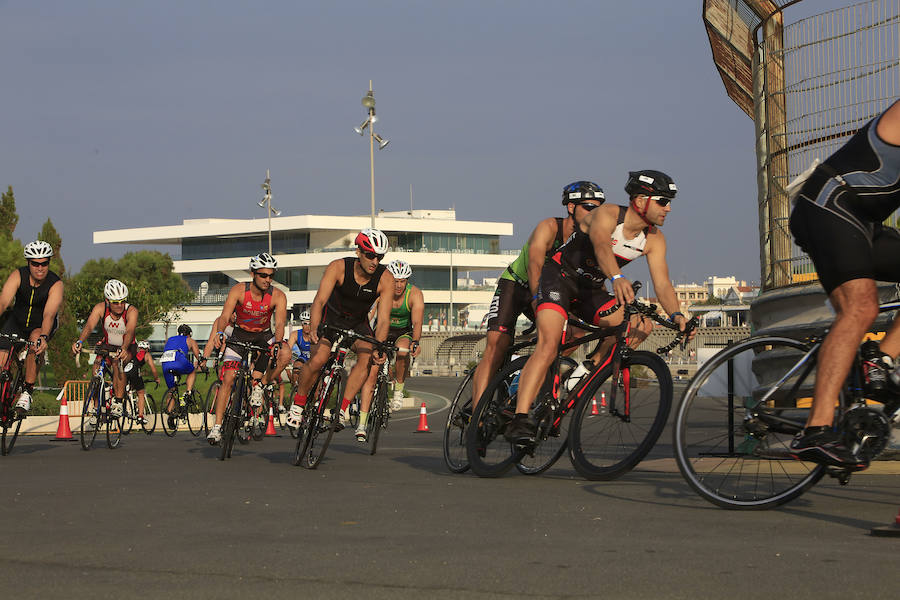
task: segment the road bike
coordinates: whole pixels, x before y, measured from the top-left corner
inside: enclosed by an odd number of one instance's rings
[[[89,382],[88,390],[82,408],[82,417],[80,429],[80,437],[81,447],[86,451],[90,449],[100,429],[105,428],[108,449],[116,449],[119,445],[123,431],[124,417],[112,415],[112,383],[106,379],[110,369],[110,354],[120,352],[119,347],[102,344],[98,344],[94,351],[100,359],[96,372]]]
[[[346,356],[354,342],[358,340],[368,342],[385,353],[394,353],[394,347],[351,330],[325,326],[321,337],[333,340],[329,357],[321,369],[316,381],[310,389],[315,391],[308,399],[303,409],[296,447],[292,462],[296,466],[302,466],[309,469],[315,469],[321,461],[334,433],[342,427],[340,420],[340,405],[343,399],[348,375],[344,364]],[[330,409],[330,414],[326,415],[326,409]],[[380,430],[380,425],[373,432]],[[386,396],[386,387],[383,391]]]
[[[194,437],[200,436],[204,428],[204,405],[199,394],[196,389],[191,390],[190,394],[186,393],[182,395],[180,387],[180,375],[176,374],[174,379],[175,385],[167,390],[163,397],[161,408],[163,430],[168,437],[174,437],[179,427],[179,423],[183,423]]]
[[[29,341],[14,334],[0,334],[0,339],[9,342],[11,345],[8,351],[7,359],[0,372],[0,429],[2,429],[2,455],[7,455],[13,450],[22,422],[27,417],[23,412],[16,409],[15,405],[24,388],[24,381],[25,373],[24,362],[29,348],[34,346],[34,342]]]
[[[648,318],[669,329],[678,330],[678,325],[658,315],[656,306],[636,299],[625,306],[622,324],[604,329],[570,316],[568,323],[589,333],[572,341],[562,343],[534,403],[530,413],[537,425],[535,442],[520,445],[507,442],[503,435],[515,412],[517,389],[512,386],[513,374],[524,366],[528,357],[522,357],[511,363],[492,379],[478,403],[466,431],[467,456],[473,472],[482,477],[498,477],[514,465],[524,474],[539,474],[551,467],[567,449],[573,466],[587,480],[608,480],[618,478],[632,469],[648,454],[662,432],[671,407],[673,384],[668,366],[660,356],[680,344],[696,325],[694,318],[668,345],[654,352],[631,349],[628,344],[633,315]],[[615,342],[606,359],[595,365],[566,393],[561,385],[569,374],[564,370],[563,353],[578,345],[600,340],[615,335]],[[621,307],[615,306],[597,316],[610,315]],[[570,411],[573,415],[568,425],[564,419]],[[640,288],[640,282],[634,282],[635,291]]]
[[[264,421],[260,425],[258,413],[261,407],[254,408],[250,406],[250,396],[252,385],[252,374],[255,362],[260,353],[269,353],[269,347],[247,342],[242,342],[229,339],[225,345],[237,348],[242,348],[246,350],[236,372],[233,385],[225,411],[222,427],[222,431],[220,461],[231,457],[235,439],[244,444],[248,443],[251,436],[260,439],[264,435],[265,427]],[[269,366],[274,365],[277,355],[277,350],[272,355]]]
[[[381,349],[386,355],[385,361],[379,366],[365,430],[367,435],[367,440],[370,455],[375,455],[381,431],[387,429],[391,414],[390,401],[388,394],[388,389],[391,384],[390,364],[395,354],[395,346],[388,344],[378,344],[376,347]],[[396,351],[404,350],[408,352],[408,349],[397,349]]]
[[[843,485],[849,482],[853,470],[798,460],[791,455],[790,442],[804,427],[810,409],[817,361],[826,332],[802,340],[774,335],[752,337],[726,347],[703,364],[689,383],[676,409],[674,428],[675,460],[686,481],[701,497],[718,506],[729,509],[759,510],[775,507],[797,498],[827,474],[835,478]],[[889,443],[893,424],[900,423],[900,393],[895,389],[872,394],[865,389],[862,359],[858,350],[835,407],[836,430],[842,435],[844,444],[865,462],[875,459]],[[900,301],[881,304],[879,313],[900,309]]]
[[[157,419],[157,409],[155,401],[152,395],[145,388],[143,403],[144,420],[140,421],[139,403],[140,399],[139,393],[133,390],[130,382],[126,382],[126,394],[123,406],[123,434],[128,435],[132,430],[135,422],[139,422],[142,429],[147,435],[151,435],[155,430]],[[133,363],[129,363],[125,369],[126,373],[133,367]],[[144,385],[154,380],[144,379]]]

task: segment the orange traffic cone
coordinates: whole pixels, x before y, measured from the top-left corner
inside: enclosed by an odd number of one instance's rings
[[[601,406],[604,410],[604,412],[607,408],[607,404],[605,392],[601,392]]]
[[[270,403],[269,408],[269,413],[267,429],[266,428],[265,436],[279,436],[275,428],[274,423],[274,415],[272,406]]]
[[[423,402],[420,409],[420,415],[418,428],[414,433],[430,433],[427,422],[426,404]]]
[[[592,396],[592,406],[590,416],[597,416],[600,414],[597,405],[596,398]]]
[[[869,533],[874,536],[887,537],[900,537],[900,511],[899,511],[894,523],[888,525],[872,528]]]
[[[60,407],[58,427],[56,437],[51,439],[51,441],[74,441],[75,439],[72,435],[69,420],[69,416],[66,396],[65,391],[65,387],[64,387],[57,399],[61,401]]]

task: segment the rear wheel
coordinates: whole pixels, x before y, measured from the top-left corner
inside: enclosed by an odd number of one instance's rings
[[[200,395],[196,390],[192,390],[186,404],[187,427],[191,434],[195,437],[199,436],[203,432],[205,412]]]
[[[562,397],[561,402],[570,402],[564,414],[549,412],[538,423],[538,443],[534,449],[532,455],[525,453],[516,464],[517,471],[527,475],[534,475],[542,473],[551,467],[566,451],[571,419],[567,416],[575,404],[577,398],[573,397]],[[565,394],[565,385],[569,376],[577,366],[577,361],[567,357],[561,357],[559,365],[559,382],[558,389],[561,396]],[[546,400],[552,400],[552,393],[550,388],[544,388],[542,394]],[[535,412],[542,413],[539,401]]]
[[[465,432],[472,413],[472,380],[475,369],[470,370],[458,387],[448,410],[443,435],[443,455],[446,466],[452,473],[463,473],[469,469],[469,464],[466,453],[466,443]]]
[[[141,424],[142,429],[147,435],[151,435],[155,430],[157,422],[157,409],[155,401],[151,394],[149,392],[145,392],[144,402],[143,400],[145,422]]]
[[[12,378],[3,384],[0,408],[2,412],[0,416],[2,431],[2,446],[0,446],[0,454],[8,455],[15,444],[24,416],[19,414],[15,407],[15,403],[22,391],[23,381],[17,364],[13,360],[13,365],[7,374]]]
[[[90,449],[101,425],[100,420],[100,412],[99,407],[102,401],[102,384],[98,378],[93,378],[89,385],[88,392],[84,400],[82,410],[82,419],[80,429],[80,439],[82,448],[86,451]]]
[[[134,421],[137,417],[137,394],[129,389],[126,389],[126,393],[122,403],[123,408],[122,425],[122,435],[129,435],[134,427]]]
[[[321,380],[319,386],[319,391],[315,396],[316,402],[313,406],[317,411],[318,419],[310,419],[305,431],[302,455],[299,463],[307,469],[315,469],[321,460],[339,423],[340,404],[346,385],[346,375],[342,369],[335,369],[332,373],[329,381]],[[328,406],[332,406],[331,417],[326,417]]]
[[[645,351],[632,351],[622,362],[613,401],[612,365],[607,366],[586,385],[574,410],[569,438],[569,450],[572,464],[583,477],[592,480],[611,480],[620,477],[632,469],[650,452],[664,429],[671,407],[673,386],[670,372],[665,362],[658,355]]]
[[[207,434],[215,423],[215,404],[218,391],[222,384],[222,380],[218,379],[210,386],[207,392],[203,417],[203,428]]]
[[[177,388],[169,388],[164,395],[161,408],[162,424],[163,429],[166,435],[173,438],[177,431],[180,411],[178,393]]]

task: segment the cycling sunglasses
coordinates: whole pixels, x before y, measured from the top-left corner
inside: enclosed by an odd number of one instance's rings
[[[661,196],[649,196],[650,199],[656,202],[659,206],[664,207],[669,205],[672,199],[667,197]]]
[[[29,261],[30,266],[41,267],[46,267],[50,264],[50,260],[46,260],[42,262],[33,261]]]
[[[589,212],[599,207],[601,205],[588,202],[581,202],[576,204],[576,206],[580,206],[581,207],[585,210]]]
[[[257,272],[254,274],[265,279],[270,279],[274,277],[274,273],[263,273]]]
[[[362,251],[362,254],[368,259],[372,260],[377,258],[379,261],[383,259],[385,255],[369,251]]]

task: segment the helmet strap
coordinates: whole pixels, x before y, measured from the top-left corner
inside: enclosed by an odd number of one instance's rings
[[[631,206],[642,220],[649,226],[653,226],[653,223],[649,221],[646,217],[646,215],[649,209],[650,200],[647,196],[647,202],[642,212],[637,206],[636,201],[637,196],[631,199]]]

